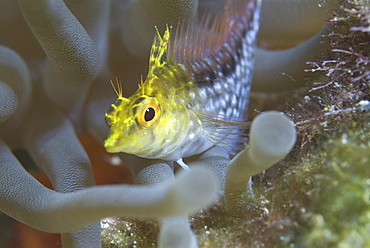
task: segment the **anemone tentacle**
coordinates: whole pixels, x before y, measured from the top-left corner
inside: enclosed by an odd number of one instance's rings
[[[329,33],[327,26],[323,26],[325,27],[318,33],[303,43],[295,47],[289,49],[277,51],[273,51],[260,48],[256,50],[255,57],[255,68],[253,78],[252,91],[259,92],[277,92],[286,91],[303,87],[307,81],[312,81],[323,74],[317,73],[305,72],[309,67],[306,61],[313,61],[318,58],[321,58],[323,53],[329,48],[329,44],[323,42],[322,36]],[[269,73],[263,73],[268,69]]]
[[[42,47],[48,58],[44,82],[45,91],[51,100],[62,108],[65,112],[72,113],[71,116],[79,115],[89,87],[98,74],[100,69],[100,59],[97,47],[84,28],[70,11],[63,1],[47,1],[43,0],[31,1],[26,1],[20,0],[19,2],[25,19]],[[67,96],[70,101],[64,101]]]
[[[0,135],[4,138],[13,146],[19,146],[19,139],[13,138],[13,132],[18,130],[23,117],[26,112],[30,102],[32,93],[30,73],[26,64],[22,58],[13,50],[0,45],[0,88],[1,86],[0,95],[0,125],[1,123]]]
[[[227,208],[232,214],[237,215],[244,211],[241,199],[245,192],[245,188],[252,176],[262,172],[284,158],[290,151],[293,147],[296,141],[296,131],[293,122],[285,115],[276,111],[267,111],[255,117],[252,123],[250,133],[250,139],[249,148],[240,153],[231,161],[226,175],[225,190],[225,197]]]

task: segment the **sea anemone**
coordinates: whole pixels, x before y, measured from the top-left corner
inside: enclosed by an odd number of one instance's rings
[[[165,161],[142,159],[126,154],[120,156],[130,169],[135,181],[143,185],[95,186],[89,159],[77,137],[77,133],[88,132],[102,142],[108,131],[103,118],[105,111],[115,97],[109,83],[112,78],[117,77],[124,81],[124,94],[131,94],[140,80],[140,74],[144,74],[155,25],[163,30],[165,24],[176,26],[180,21],[192,19],[210,10],[220,11],[223,1],[145,1],[80,1],[21,0],[0,2],[2,13],[0,41],[2,45],[0,52],[0,135],[1,139],[0,158],[3,169],[1,179],[1,211],[26,224],[45,231],[62,233],[63,247],[100,247],[100,225],[97,221],[102,217],[123,216],[150,218],[161,218],[161,230],[158,243],[163,247],[196,247],[196,238],[190,230],[187,214],[194,213],[214,202],[220,188],[225,190],[226,204],[232,213],[239,213],[242,202],[239,197],[246,191],[250,176],[263,171],[285,156],[295,142],[295,130],[291,121],[279,113],[269,112],[258,117],[252,125],[249,148],[231,160],[216,146],[187,160],[191,170],[175,177],[173,170]],[[291,90],[302,86],[301,79],[307,76],[305,63],[321,56],[327,44],[322,44],[322,35],[329,29],[324,20],[329,18],[329,9],[336,7],[335,1],[266,1],[262,5],[260,39],[270,41],[289,34],[289,40],[297,39],[306,41],[296,47],[278,52],[257,49],[252,90],[262,92]],[[11,151],[19,148],[26,149],[40,169],[44,171],[52,182],[54,190],[48,189],[36,181],[23,167]],[[279,24],[274,18],[284,15],[286,22]],[[272,23],[277,25],[274,32],[267,28]],[[311,27],[312,19],[316,22],[310,29],[303,28],[307,23]],[[259,5],[262,1],[251,1]],[[285,135],[280,130],[288,130]],[[239,170],[246,170],[243,175]]]

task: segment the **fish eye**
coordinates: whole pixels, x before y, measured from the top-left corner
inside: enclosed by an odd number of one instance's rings
[[[146,122],[148,122],[152,120],[155,116],[155,111],[154,109],[150,107],[151,108],[147,108],[145,112],[144,118]]]
[[[147,100],[142,102],[140,107],[138,108],[137,113],[137,121],[140,126],[144,128],[153,128],[155,123],[157,123],[160,113],[160,108],[158,102],[154,99],[149,99]]]

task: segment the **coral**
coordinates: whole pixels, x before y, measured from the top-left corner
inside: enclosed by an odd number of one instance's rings
[[[192,213],[208,205],[215,200],[217,185],[211,170],[215,173],[219,183],[225,184],[227,166],[230,162],[229,156],[216,147],[187,159],[187,164],[193,169],[175,178],[173,168],[163,161],[142,159],[122,153],[121,158],[130,169],[136,182],[143,185],[95,186],[88,156],[78,140],[76,133],[86,130],[102,142],[108,131],[103,118],[105,111],[115,97],[108,81],[116,76],[124,82],[124,94],[131,94],[140,80],[139,74],[144,74],[154,30],[152,26],[168,24],[176,26],[180,19],[189,19],[206,9],[219,9],[219,1],[167,1],[165,6],[163,0],[151,1],[56,1],[37,0],[33,1],[19,0],[20,11],[15,1],[0,1],[1,10],[13,10],[1,15],[0,30],[0,41],[3,46],[0,55],[0,94],[1,180],[1,211],[33,227],[52,232],[62,232],[63,247],[100,247],[100,229],[98,221],[101,217],[114,216],[132,216],[152,218],[161,218],[161,231],[159,235],[159,244],[173,241],[171,234],[191,238],[183,241],[192,243],[187,246],[194,246],[196,242],[195,236],[190,230],[187,214]],[[295,49],[278,53],[270,51],[257,58],[253,88],[259,91],[279,91],[301,86],[295,82],[305,76],[301,66],[293,67],[289,65],[307,62],[307,51],[311,51],[309,61],[316,56],[321,56],[322,48],[316,45],[321,42],[321,32]],[[39,168],[45,172],[52,182],[54,190],[48,189],[39,183],[28,173],[10,151],[17,148],[22,148],[28,151]],[[311,2],[311,8],[303,9],[319,17],[317,27],[306,34],[304,40],[322,28],[326,9]],[[289,12],[285,15],[288,24],[281,25],[277,32],[283,32],[297,16]],[[274,70],[266,61],[280,60],[291,61]],[[262,15],[261,30],[266,30],[266,23],[274,22],[273,15]],[[243,184],[249,180],[249,176],[267,168],[270,162],[243,177]],[[290,1],[279,1],[280,9],[289,9]],[[302,1],[293,8],[308,6],[308,1]],[[282,73],[290,76],[279,81],[275,79]],[[273,6],[273,1],[266,1],[265,7]],[[180,15],[162,15],[169,11]],[[292,31],[292,36],[297,37],[297,32]],[[298,62],[289,60],[296,57]],[[184,231],[179,233],[174,227]],[[23,20],[27,21],[28,29]]]

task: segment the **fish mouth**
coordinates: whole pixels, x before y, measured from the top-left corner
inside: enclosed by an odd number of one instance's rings
[[[117,153],[121,152],[131,154],[137,155],[134,153],[137,152],[137,147],[130,145],[126,142],[126,143],[121,141],[121,140],[109,138],[108,139],[104,141],[104,146],[107,152],[112,153]]]
[[[125,146],[122,143],[115,139],[108,139],[104,141],[104,146],[107,152],[112,153],[124,152],[123,151]]]

